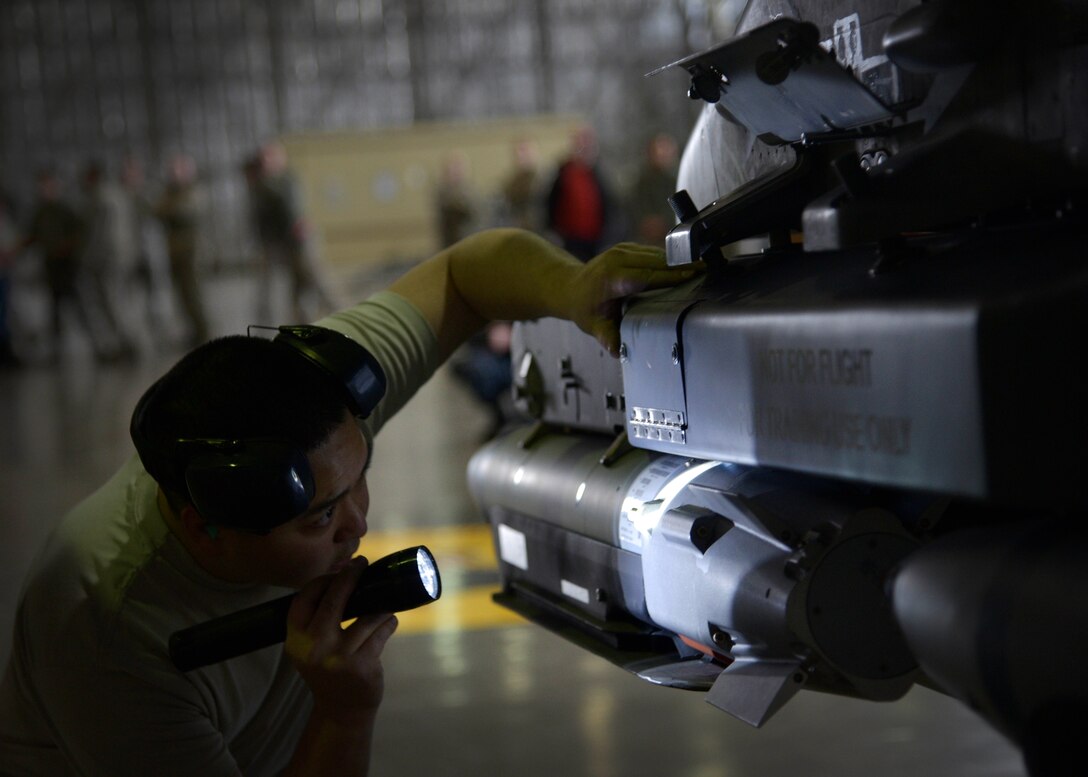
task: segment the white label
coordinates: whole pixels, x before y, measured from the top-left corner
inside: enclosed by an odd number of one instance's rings
[[[577,585],[567,580],[563,579],[561,582],[561,591],[564,595],[583,603],[588,604],[590,600],[588,589]]]
[[[641,554],[645,535],[649,534],[650,526],[642,516],[652,513],[656,514],[654,505],[646,505],[657,498],[660,492],[668,482],[686,469],[690,470],[688,458],[672,455],[666,455],[656,459],[643,470],[629,488],[621,507],[618,529],[618,538],[622,549]]]
[[[498,529],[498,541],[501,560],[524,570],[528,570],[527,548],[525,534],[504,524],[499,524]]]

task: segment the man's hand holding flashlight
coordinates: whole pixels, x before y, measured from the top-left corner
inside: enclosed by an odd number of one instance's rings
[[[314,695],[315,713],[351,725],[354,717],[372,715],[381,702],[384,688],[381,653],[397,626],[397,618],[389,613],[362,616],[345,629],[340,626],[348,599],[367,564],[366,558],[355,559],[337,574],[316,579],[303,588],[296,597],[289,611],[286,651]]]
[[[314,708],[284,776],[291,777],[320,774],[336,774],[342,777],[364,777],[368,773],[374,724],[384,690],[384,683],[381,653],[397,626],[397,619],[391,614],[364,615],[346,628],[340,626],[348,599],[367,563],[365,558],[357,558],[338,573],[311,581],[295,597],[288,612],[285,650],[313,694]]]

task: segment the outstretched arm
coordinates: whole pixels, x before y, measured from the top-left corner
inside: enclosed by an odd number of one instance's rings
[[[389,287],[419,307],[437,335],[443,359],[489,320],[521,320],[552,316],[573,321],[615,355],[619,346],[618,323],[622,298],[641,291],[673,285],[700,271],[692,266],[667,268],[662,249],[628,243],[619,244],[584,264],[556,246],[531,232],[515,229],[493,229],[471,235],[409,271]]]

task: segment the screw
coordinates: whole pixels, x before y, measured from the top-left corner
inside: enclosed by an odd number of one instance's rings
[[[711,637],[713,643],[717,646],[727,651],[731,650],[735,643],[729,633],[717,627],[713,627]]]

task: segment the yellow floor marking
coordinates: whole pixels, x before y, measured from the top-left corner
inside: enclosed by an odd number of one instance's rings
[[[490,526],[485,523],[465,525],[369,532],[361,541],[359,553],[373,561],[397,550],[416,545],[426,545],[435,557],[442,573],[447,567],[464,571],[472,571],[497,569]]]
[[[497,590],[497,586],[475,586],[452,591],[444,591],[438,601],[423,607],[397,614],[399,624],[397,634],[407,634],[484,629],[518,625],[525,625],[526,621],[507,609],[499,606],[491,600],[491,595]]]
[[[508,610],[493,603],[490,595],[499,589],[499,584],[469,586],[464,583],[465,573],[496,570],[497,564],[489,526],[485,524],[466,525],[367,533],[358,552],[373,561],[400,549],[417,545],[426,545],[436,559],[442,581],[442,594],[437,602],[398,614],[398,634],[490,628],[525,624],[524,620]]]

